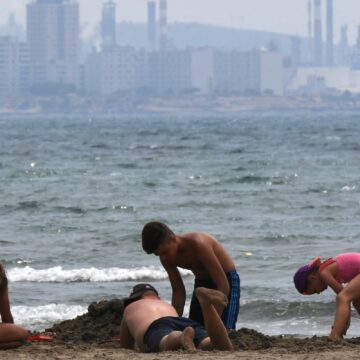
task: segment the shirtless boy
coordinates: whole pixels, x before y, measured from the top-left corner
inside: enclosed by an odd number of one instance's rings
[[[132,292],[129,297],[125,300],[125,308],[120,328],[120,343],[121,347],[131,349],[137,349],[143,352],[156,352],[182,349],[193,351],[197,349],[204,350],[218,350],[229,351],[233,348],[226,329],[215,308],[222,308],[226,306],[227,302],[226,296],[221,292],[214,290],[203,288],[196,289],[196,294],[203,310],[206,330],[202,325],[187,318],[179,317],[174,307],[159,298],[157,290],[149,284],[139,284],[134,287]]]
[[[231,329],[235,329],[239,309],[240,289],[240,279],[231,258],[224,248],[214,237],[207,233],[199,232],[195,232],[177,235],[164,224],[160,222],[149,222],[144,227],[142,231],[142,246],[145,252],[159,256],[161,263],[168,274],[172,289],[172,304],[176,310],[179,316],[183,315],[186,296],[185,287],[179,271],[178,267],[191,270],[195,276],[194,290],[190,306],[189,318],[202,324],[204,323],[201,307],[195,292],[198,287],[204,287],[218,290],[227,296],[228,304],[226,308],[217,308],[226,328]]]

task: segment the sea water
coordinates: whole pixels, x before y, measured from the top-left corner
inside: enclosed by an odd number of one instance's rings
[[[295,334],[300,335],[327,334],[332,324],[335,307],[334,295],[330,289],[320,295],[302,296],[295,291],[292,278],[296,269],[318,255],[325,259],[342,252],[360,251],[360,120],[355,113],[271,113],[234,115],[218,114],[210,116],[153,115],[123,116],[116,118],[0,117],[0,258],[7,269],[12,310],[17,323],[33,330],[41,330],[55,323],[85,313],[90,302],[126,296],[137,282],[151,282],[159,291],[162,298],[169,301],[172,295],[169,281],[156,256],[146,254],[141,248],[141,229],[146,222],[156,220],[164,221],[177,233],[192,231],[206,231],[217,237],[233,258],[241,278],[241,307],[237,326],[253,328],[266,334]],[[187,291],[186,316],[194,277],[185,269],[182,273]],[[354,313],[348,336],[360,336],[359,316]]]

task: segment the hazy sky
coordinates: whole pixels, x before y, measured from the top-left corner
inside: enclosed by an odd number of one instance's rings
[[[307,0],[168,0],[168,22],[194,22],[240,28],[271,31],[292,34],[307,35]],[[334,13],[335,41],[339,38],[338,34],[341,25],[346,23],[349,27],[349,40],[354,43],[357,32],[357,27],[360,23],[360,0],[334,0]],[[116,0],[117,6],[117,21],[146,22],[146,8],[147,0]],[[81,22],[93,27],[101,18],[101,6],[104,0],[78,0],[80,4]],[[10,12],[15,13],[19,22],[24,22],[25,16],[25,7],[29,0],[0,0],[0,23],[6,23]],[[322,0],[324,16],[326,0]]]

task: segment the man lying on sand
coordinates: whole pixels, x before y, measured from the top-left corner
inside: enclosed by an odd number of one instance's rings
[[[198,323],[190,319],[183,317],[179,317],[173,306],[161,300],[156,289],[149,284],[137,284],[133,289],[130,295],[125,301],[125,308],[120,329],[120,345],[125,348],[132,349],[136,348],[143,352],[156,352],[183,349],[193,351],[197,349],[206,350],[218,350],[229,351],[234,349],[228,335],[227,331],[216,309],[220,307],[225,308],[227,305],[227,297],[222,292],[201,287],[196,289],[196,295],[199,301],[204,315],[205,327]]]

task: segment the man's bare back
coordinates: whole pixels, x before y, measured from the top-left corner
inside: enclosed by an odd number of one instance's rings
[[[123,315],[129,329],[129,330],[134,336],[135,342],[139,345],[140,350],[144,351],[144,346],[143,341],[144,335],[149,326],[153,321],[166,316],[179,316],[175,310],[171,305],[166,303],[159,299],[142,299],[132,303],[126,307]]]
[[[140,351],[146,351],[155,352],[182,349],[190,351],[195,351],[196,349],[207,350],[223,350],[228,351],[233,349],[228,333],[215,307],[226,307],[228,302],[226,295],[219,291],[205,288],[198,288],[196,292],[205,314],[207,327],[206,329],[200,324],[186,318],[178,317],[175,308],[171,305],[163,301],[159,298],[157,290],[149,284],[139,284],[134,287],[128,299],[125,299],[125,308],[120,328],[120,345],[125,348],[132,349],[137,347]]]

